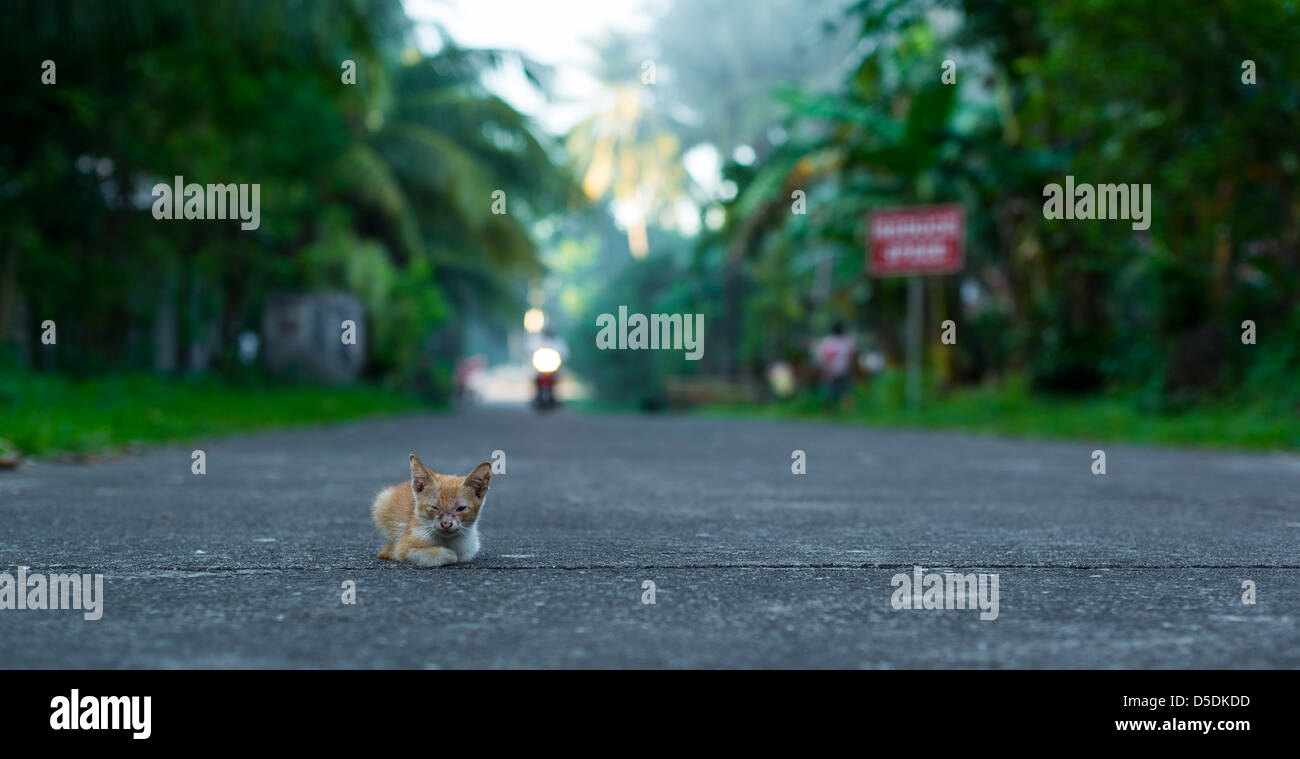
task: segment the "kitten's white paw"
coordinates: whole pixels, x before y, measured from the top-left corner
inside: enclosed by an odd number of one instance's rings
[[[434,567],[455,563],[458,559],[457,554],[453,551],[444,547],[436,547],[432,548],[425,548],[413,549],[407,552],[406,561],[417,566]]]

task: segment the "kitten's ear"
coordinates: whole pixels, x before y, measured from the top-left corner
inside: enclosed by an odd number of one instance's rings
[[[419,494],[433,485],[435,476],[433,472],[422,463],[414,453],[410,453],[409,457],[410,461],[411,479],[413,491]]]
[[[476,498],[482,499],[486,494],[489,484],[491,476],[491,466],[490,462],[484,461],[475,467],[465,479],[464,485],[472,491]]]

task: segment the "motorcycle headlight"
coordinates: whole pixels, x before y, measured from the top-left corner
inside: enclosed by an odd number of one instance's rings
[[[533,366],[538,372],[549,373],[556,371],[560,366],[562,362],[561,358],[558,352],[551,348],[541,348],[534,352],[532,359]]]

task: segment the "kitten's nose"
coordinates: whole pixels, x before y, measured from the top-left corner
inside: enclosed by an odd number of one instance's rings
[[[441,520],[441,525],[444,530],[451,530],[454,525],[454,521],[443,519],[445,520]]]

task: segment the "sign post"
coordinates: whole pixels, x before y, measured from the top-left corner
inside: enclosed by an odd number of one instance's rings
[[[906,354],[907,372],[906,397],[908,407],[914,410],[920,408],[922,389],[921,357],[923,342],[923,290],[921,278],[917,276],[910,276],[908,283],[908,312]]]
[[[907,402],[912,409],[919,408],[921,399],[921,357],[923,338],[923,290],[920,276],[953,273],[964,267],[964,239],[965,225],[964,208],[957,204],[942,205],[912,206],[877,210],[869,216],[867,239],[869,252],[868,271],[874,277],[908,276],[908,317],[906,347],[907,381]]]

